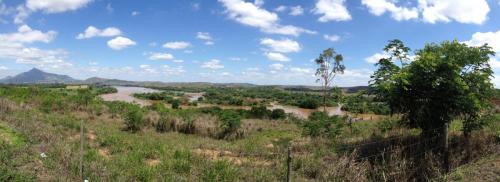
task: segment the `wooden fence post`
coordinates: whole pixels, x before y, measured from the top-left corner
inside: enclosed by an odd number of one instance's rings
[[[286,180],[287,182],[291,182],[291,165],[292,159],[291,152],[291,148],[289,145],[288,149],[287,162],[287,176]]]
[[[83,153],[84,147],[84,129],[83,120],[81,120],[80,125],[80,137],[81,141],[80,150],[80,176],[83,181],[84,179],[83,169],[84,151]]]
[[[443,129],[444,143],[443,142],[444,146],[443,147],[444,151],[443,151],[444,153],[443,158],[444,156],[444,160],[443,162],[446,173],[449,173],[450,169],[449,152],[449,134],[448,136],[449,123],[445,123],[445,125]]]

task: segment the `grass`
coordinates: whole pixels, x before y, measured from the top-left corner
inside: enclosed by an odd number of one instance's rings
[[[458,168],[443,178],[447,181],[500,181],[500,154],[497,153],[487,157],[483,158],[478,161],[471,164],[465,165]]]
[[[2,122],[0,120],[0,140],[2,140],[8,144],[10,145],[17,146],[21,146],[27,143],[25,137],[20,134],[16,132],[12,129]]]

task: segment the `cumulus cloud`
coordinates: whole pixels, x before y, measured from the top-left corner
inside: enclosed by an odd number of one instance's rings
[[[291,60],[286,56],[283,54],[276,52],[268,52],[263,54],[270,60],[275,61],[279,61],[286,62]]]
[[[304,9],[300,6],[292,6],[294,7],[290,7],[290,12],[289,14],[293,16],[298,16],[303,14],[304,13]]]
[[[276,34],[298,36],[303,33],[313,34],[316,32],[291,25],[281,25],[279,22],[279,18],[277,14],[266,10],[261,7],[257,4],[252,3],[241,0],[219,0],[223,5],[226,9],[225,13],[226,12],[229,18],[234,20],[244,25],[259,28],[263,32],[272,34]]]
[[[322,37],[325,39],[332,42],[336,42],[340,40],[340,36],[336,35],[330,35],[326,34]]]
[[[477,32],[473,34],[471,40],[466,41],[463,43],[465,43],[472,46],[481,46],[485,44],[487,44],[492,47],[494,51],[500,53],[500,30],[496,32]]]
[[[225,67],[221,64],[220,65],[220,60],[214,59],[211,60],[203,63],[201,67],[203,68],[212,69],[221,69]]]
[[[27,0],[26,3],[26,7],[27,7],[31,10],[35,11],[39,10],[43,11],[47,13],[60,13],[62,12],[76,10],[80,8],[84,7],[91,2],[93,1],[91,0]]]
[[[173,50],[180,49],[184,49],[190,47],[191,44],[189,42],[179,41],[176,41],[172,42],[168,42],[163,45],[164,48],[175,49]]]
[[[374,64],[378,63],[380,59],[385,58],[391,57],[385,52],[380,52],[382,53],[376,53],[373,55],[366,58],[365,59],[366,62],[369,63]]]
[[[301,49],[301,47],[299,43],[290,39],[286,39],[276,40],[268,38],[263,38],[265,39],[261,39],[260,44],[266,46],[270,49],[275,52],[285,53],[294,52],[299,52]]]
[[[391,14],[392,18],[399,21],[406,20],[417,19],[420,17],[423,22],[434,24],[441,22],[446,22],[455,21],[460,23],[473,24],[483,24],[488,18],[488,14],[490,10],[489,6],[486,0],[418,0],[418,7],[402,7],[395,4],[399,1],[389,0],[362,0],[362,4],[366,6],[373,15],[380,16],[387,12]]]
[[[162,68],[162,72],[167,75],[180,75],[186,72],[183,66],[172,67],[172,66],[167,65],[163,65]]]
[[[174,59],[174,56],[172,54],[166,53],[151,53],[149,57],[150,60],[170,60]]]
[[[122,33],[120,29],[113,27],[109,27],[102,30],[99,29],[93,26],[88,26],[84,33],[81,33],[77,35],[76,39],[86,39],[94,37],[111,37],[115,36],[122,35]]]
[[[53,50],[47,50],[41,49],[34,47],[29,47],[28,44],[37,43],[50,43],[55,37],[57,33],[54,31],[43,32],[38,30],[34,30],[27,25],[23,25],[18,28],[17,32],[11,33],[0,34],[0,58],[11,59],[16,61],[16,63],[23,64],[27,64],[34,65],[45,68],[49,67],[54,68],[59,68],[64,67],[71,66],[73,65],[66,60],[67,56],[67,52],[63,50],[59,49]]]
[[[387,12],[391,14],[392,18],[398,21],[414,19],[417,19],[419,15],[418,9],[414,7],[415,8],[411,8],[401,7],[397,6],[393,0],[362,0],[362,4],[368,7],[369,11],[373,14],[377,16],[380,16]]]
[[[28,43],[39,42],[48,43],[52,41],[58,33],[54,31],[43,32],[36,30],[31,29],[28,25],[23,25],[18,28],[18,32],[7,34],[0,34],[0,42],[9,43]]]
[[[277,12],[282,12],[286,11],[287,7],[283,5],[282,5],[278,6],[278,7],[273,10]]]
[[[130,46],[136,45],[136,42],[135,42],[128,38],[120,36],[117,37],[113,39],[108,41],[107,44],[109,48],[116,50],[120,50],[126,48]]]
[[[140,12],[136,11],[132,11],[131,16],[136,16],[140,14]]]
[[[419,0],[419,6],[422,10],[423,20],[428,23],[447,22],[454,20],[460,23],[478,24],[482,24],[487,20],[487,16],[490,10],[489,6],[486,0],[423,0]]]
[[[350,14],[345,5],[345,0],[317,0],[313,12],[315,14],[321,15],[321,16],[318,20],[319,22],[340,21],[347,21],[352,19],[351,15]]]
[[[68,11],[73,11],[84,7],[93,1],[91,0],[26,0],[26,3],[17,7],[17,13],[14,18],[14,23],[19,24],[23,24],[25,19],[29,17],[32,12],[41,11],[45,13],[60,13]]]

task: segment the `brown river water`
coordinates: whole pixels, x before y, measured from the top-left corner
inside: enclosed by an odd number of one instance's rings
[[[114,86],[119,91],[116,93],[108,94],[104,94],[100,96],[104,101],[121,101],[138,104],[142,106],[147,106],[152,104],[152,101],[144,100],[133,97],[133,94],[138,93],[147,93],[162,92],[159,90],[152,89],[140,87],[130,87]],[[300,118],[307,118],[312,112],[317,111],[322,111],[323,107],[316,109],[305,109],[294,106],[283,105],[273,102],[267,109],[283,109],[286,113],[290,113]],[[249,110],[252,108],[248,106],[219,106],[217,105],[200,103],[196,106],[182,106],[183,108],[196,107],[200,108],[205,107],[217,106],[223,109],[242,109]],[[338,107],[328,107],[326,108],[329,115],[342,115],[347,114],[341,110],[339,105]],[[196,100],[204,94],[202,93],[185,93],[189,98],[191,102]]]

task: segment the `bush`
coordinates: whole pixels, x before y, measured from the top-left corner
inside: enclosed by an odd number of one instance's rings
[[[395,128],[399,125],[398,120],[389,119],[385,119],[377,123],[377,128],[382,132],[380,133],[384,134],[390,131]]]
[[[298,103],[298,107],[302,108],[311,109],[317,109],[319,106],[319,101],[315,99],[309,98],[301,100]]]
[[[251,110],[250,111],[251,117],[256,118],[260,118],[260,119],[269,117],[270,113],[269,109],[268,111],[266,107],[267,106],[252,106]]]
[[[271,119],[282,119],[286,118],[286,114],[284,110],[282,109],[274,109],[271,113]]]
[[[140,130],[144,123],[143,119],[144,115],[140,107],[136,106],[130,106],[127,108],[127,112],[125,114],[125,123],[127,127],[127,129],[135,132]]]
[[[177,100],[173,100],[171,104],[172,105],[172,109],[179,109],[180,107],[180,101],[176,99]]]
[[[309,136],[314,138],[319,137],[328,137],[333,139],[334,138],[338,135],[339,135],[343,126],[343,120],[345,119],[339,116],[329,116],[325,113],[321,112],[314,112],[309,116],[308,120],[305,121],[302,126],[304,135]]]
[[[225,110],[219,115],[220,125],[221,130],[222,128],[221,138],[225,138],[229,135],[233,133],[240,127],[241,123],[241,119],[239,115],[234,111],[229,110]]]

